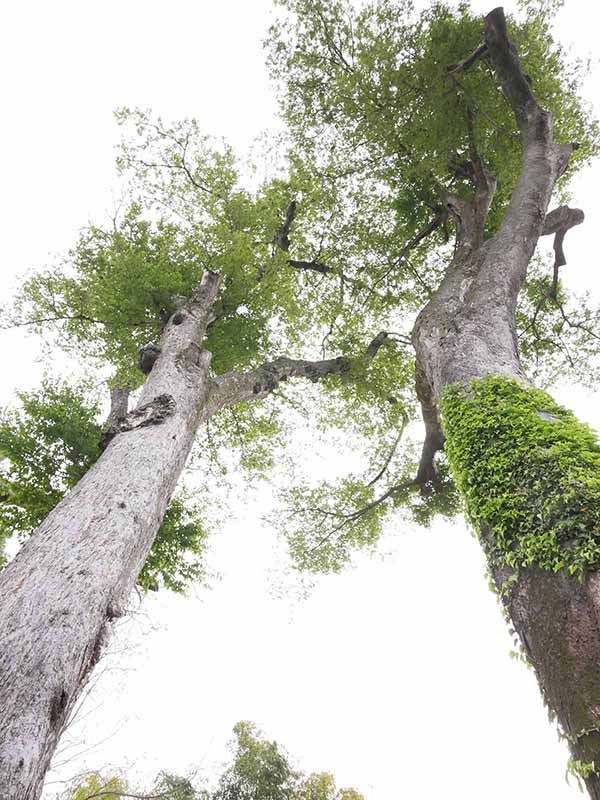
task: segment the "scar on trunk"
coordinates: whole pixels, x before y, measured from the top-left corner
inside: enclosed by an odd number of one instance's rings
[[[169,394],[160,394],[151,401],[138,407],[114,423],[104,432],[99,446],[103,451],[117,434],[161,423],[176,412],[176,400]]]
[[[62,718],[66,709],[68,701],[68,696],[65,690],[63,689],[56,692],[52,700],[50,710],[50,720],[52,727],[58,724]]]

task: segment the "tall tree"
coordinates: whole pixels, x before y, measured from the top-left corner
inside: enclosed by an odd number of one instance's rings
[[[437,454],[445,445],[455,479],[490,560],[490,570],[593,796],[598,798],[595,658],[600,642],[595,626],[595,571],[598,565],[598,446],[589,431],[527,382],[516,345],[542,376],[567,366],[573,372],[596,351],[595,311],[570,311],[560,279],[564,235],[583,215],[564,205],[547,214],[550,197],[596,151],[598,132],[576,90],[580,73],[551,42],[546,13],[530,12],[510,33],[528,61],[525,73],[499,8],[482,22],[461,5],[456,11],[439,4],[417,16],[409,3],[382,0],[355,11],[348,3],[285,2],[282,21],[272,31],[271,62],[290,129],[289,169],[252,190],[243,189],[231,152],[202,138],[194,121],[169,126],[138,111],[119,113],[126,131],[119,164],[129,179],[132,203],[125,216],[106,229],[94,226],[84,233],[65,264],[28,280],[14,309],[14,324],[57,327],[58,343],[111,372],[114,404],[103,438],[104,453],[44,521],[0,578],[0,708],[0,781],[11,800],[36,797],[58,736],[115,617],[121,615],[194,441],[210,456],[233,441],[260,445],[249,465],[262,468],[279,421],[254,402],[276,395],[279,408],[300,398],[281,385],[289,378],[308,378],[328,394],[318,414],[323,422],[360,431],[369,439],[372,468],[367,476],[348,476],[339,483],[289,491],[290,514],[282,516],[296,566],[316,571],[340,570],[356,546],[373,546],[387,510],[402,506],[419,521],[457,509],[454,486]],[[426,433],[419,459],[399,445],[418,397]],[[556,257],[552,276],[531,263],[538,237],[554,233]],[[139,385],[148,374],[132,412],[122,400]]]
[[[545,699],[570,744],[574,765],[585,781],[591,797],[600,797],[600,731],[598,724],[600,633],[598,626],[598,568],[600,564],[600,448],[593,433],[528,381],[522,357],[542,373],[562,364],[567,370],[588,369],[589,355],[598,353],[597,312],[584,306],[569,312],[559,270],[566,262],[562,243],[568,230],[583,221],[583,212],[563,204],[547,212],[553,193],[564,201],[565,182],[596,148],[597,128],[584,116],[576,94],[578,81],[549,37],[548,7],[530,8],[522,25],[513,22],[511,40],[502,8],[487,14],[483,30],[463,4],[454,12],[439,4],[415,20],[410,3],[379,2],[356,13],[345,3],[315,3],[283,3],[292,16],[275,28],[271,64],[282,85],[283,108],[290,124],[298,168],[356,195],[351,213],[362,215],[361,224],[384,240],[385,262],[370,272],[370,286],[397,298],[408,280],[421,286],[425,297],[411,334],[416,356],[416,388],[426,429],[425,451],[444,447],[469,517],[478,532],[495,586],[537,676]],[[554,266],[547,276],[530,264],[542,235],[554,235]],[[399,225],[380,224],[373,205],[387,201],[399,210]],[[572,333],[586,361],[578,365],[564,334]],[[451,250],[443,245],[450,223],[453,228]]]

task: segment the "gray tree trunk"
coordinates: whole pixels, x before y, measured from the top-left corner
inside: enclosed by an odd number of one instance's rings
[[[519,360],[515,330],[515,312],[517,297],[540,234],[560,233],[583,220],[582,212],[563,207],[547,215],[548,204],[556,181],[566,165],[572,147],[553,143],[551,116],[537,106],[526,78],[522,74],[514,48],[508,42],[502,9],[497,9],[486,18],[486,43],[493,65],[512,104],[524,140],[521,173],[501,227],[493,239],[483,242],[483,215],[478,216],[476,199],[467,202],[447,193],[444,200],[457,220],[458,238],[456,256],[437,292],[418,318],[413,334],[417,358],[418,388],[426,419],[439,405],[442,392],[450,384],[463,384],[492,375],[513,378],[522,384],[528,383]],[[560,571],[557,575],[538,568],[521,569],[511,592],[504,595],[505,606],[537,675],[544,696],[568,738],[573,758],[600,767],[600,572],[588,573],[583,580]],[[600,777],[594,772],[584,779],[591,798],[600,800]],[[511,571],[491,565],[493,579],[500,591]],[[478,195],[493,194],[494,186],[480,168]],[[480,535],[484,550],[489,532],[482,527]]]
[[[182,324],[169,323],[161,340],[162,352],[146,382],[137,408],[121,421],[121,433],[113,437],[101,458],[54,510],[0,576],[0,797],[4,800],[34,800],[39,796],[44,776],[64,724],[89,673],[96,662],[113,618],[123,615],[126,601],[144,562],[191,447],[204,410],[209,384],[207,373],[211,355],[199,347],[210,319],[220,278],[208,271],[190,302]]]
[[[122,615],[129,595],[146,558],[193,443],[199,424],[228,405],[263,399],[287,378],[302,377],[313,381],[351,369],[352,359],[345,357],[316,361],[280,358],[246,373],[231,372],[209,377],[210,353],[200,348],[208,324],[214,319],[213,308],[220,277],[208,271],[187,304],[170,319],[161,340],[159,357],[151,367],[157,351],[149,347],[151,370],[136,408],[127,414],[128,389],[118,387],[111,394],[111,411],[103,430],[104,454],[77,485],[52,512],[0,576],[0,800],[36,800],[63,726],[110,632],[111,620]],[[360,358],[374,359],[387,334],[380,332]]]

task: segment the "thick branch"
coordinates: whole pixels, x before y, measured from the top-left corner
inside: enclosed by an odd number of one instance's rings
[[[422,404],[422,413],[425,426],[425,436],[420,459],[414,483],[423,488],[429,484],[435,484],[438,478],[437,472],[435,468],[434,458],[437,452],[443,450],[445,441],[441,426],[438,419],[436,408]]]
[[[530,81],[523,71],[520,62],[516,49],[509,39],[503,7],[498,7],[488,14],[485,19],[485,40],[492,64],[500,81],[506,97],[512,108],[517,120],[518,125],[522,132],[526,130],[532,118],[540,109],[531,89]]]
[[[230,372],[215,378],[208,401],[208,414],[212,415],[222,408],[244,401],[262,399],[276,389],[279,384],[290,378],[299,377],[316,382],[328,375],[348,373],[356,359],[346,356],[338,356],[337,358],[321,360],[306,360],[283,357],[262,365],[256,369],[246,373]],[[369,345],[365,353],[367,360],[374,358],[387,336],[387,332],[380,332]]]
[[[128,412],[129,397],[130,391],[129,387],[122,387],[116,386],[111,389],[110,398],[110,411],[108,416],[102,427],[102,434],[100,442],[101,449],[104,449],[110,440],[118,431],[118,427],[122,420],[127,416]]]
[[[333,268],[315,260],[310,261],[290,259],[288,260],[288,264],[295,269],[301,270],[314,271],[323,274],[333,272]]]
[[[297,204],[295,200],[292,200],[287,209],[285,218],[275,237],[274,242],[279,248],[285,252],[289,252],[290,242],[289,235],[291,226],[294,220],[296,213]]]
[[[456,223],[456,250],[455,259],[459,261],[463,260],[475,249],[480,245],[483,239],[483,228],[475,201],[464,199],[451,191],[433,176],[432,176],[435,189],[446,209],[452,213]]]
[[[429,484],[435,484],[437,477],[434,461],[435,454],[443,449],[445,441],[438,414],[437,407],[428,379],[420,364],[417,361],[415,381],[416,392],[421,406],[422,416],[425,427],[425,438],[423,443],[420,461],[415,479],[415,483],[423,488]]]
[[[569,144],[557,145],[553,139],[552,115],[539,106],[533,95],[528,77],[523,72],[515,47],[509,40],[503,10],[499,8],[491,12],[486,19],[486,39],[492,63],[516,117],[523,139],[523,151],[518,181],[498,232],[490,244],[481,274],[482,287],[490,284],[496,286],[502,295],[510,316],[514,314],[518,294],[543,227],[550,198],[557,179],[565,168],[575,145]],[[560,253],[560,236],[557,245]],[[498,297],[493,301],[498,304]]]

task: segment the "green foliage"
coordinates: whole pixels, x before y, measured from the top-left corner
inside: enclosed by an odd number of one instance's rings
[[[238,465],[253,479],[267,476],[273,467],[275,454],[281,443],[282,424],[280,404],[260,405],[245,401],[227,409],[221,414],[211,419],[208,425],[208,434],[206,443],[215,461],[219,461],[219,451],[233,451],[239,455]]]
[[[597,360],[598,348],[600,341],[600,309],[593,306],[588,293],[582,297],[570,296],[559,280],[555,297],[551,281],[538,256],[530,264],[526,281],[520,293],[516,319],[518,333],[520,358],[537,383],[543,385],[551,384],[559,378],[575,380],[586,386],[594,386],[599,376]]]
[[[22,408],[3,411],[0,417],[0,483],[2,489],[2,501],[0,505],[0,537],[8,537],[13,533],[23,536],[32,532],[60,500],[68,489],[79,480],[99,455],[100,428],[96,422],[99,408],[86,400],[84,386],[55,385],[47,380],[38,391],[18,394]]]
[[[20,408],[4,410],[0,417],[0,543],[15,533],[22,539],[30,535],[69,490],[79,481],[100,455],[101,427],[97,420],[100,414],[99,404],[91,398],[85,384],[73,386],[45,380],[39,390],[19,393]],[[175,592],[183,592],[189,584],[205,577],[202,559],[206,545],[207,534],[197,510],[179,498],[174,498],[170,503],[147,560],[138,579],[138,584],[145,589],[157,589],[160,583]]]
[[[189,586],[206,580],[206,571],[203,560],[206,548],[208,535],[198,506],[192,506],[183,495],[171,499],[151,549],[138,578],[138,584],[145,590],[155,590],[161,585],[174,592],[183,593]]]
[[[298,407],[322,429],[341,429],[371,440],[368,457],[371,468],[382,461],[401,427],[415,415],[414,358],[408,335],[415,317],[437,287],[452,254],[451,231],[442,225],[414,246],[406,247],[440,210],[439,184],[466,198],[474,189],[454,168],[469,155],[468,111],[474,114],[473,143],[499,182],[489,217],[487,236],[496,230],[518,174],[521,146],[513,115],[485,58],[451,75],[446,68],[463,60],[482,42],[482,20],[463,3],[453,6],[438,2],[418,13],[410,0],[375,0],[357,5],[346,0],[282,0],[280,18],[269,33],[269,61],[289,128],[287,159],[269,164],[262,181],[237,161],[228,145],[204,135],[193,118],[170,123],[144,110],[123,108],[116,115],[123,134],[118,157],[126,209],[108,224],[87,227],[65,261],[24,281],[12,319],[40,331],[54,324],[58,343],[90,365],[109,368],[118,385],[138,386],[137,350],[149,341],[156,341],[181,298],[189,297],[205,268],[221,272],[222,286],[205,345],[211,352],[214,373],[249,369],[283,354],[291,357],[352,356],[352,370],[321,382],[318,394],[281,387],[262,407],[247,403],[217,415],[200,434],[195,457],[224,474],[228,453],[236,451],[239,464],[253,476],[266,476],[274,469],[276,448],[291,437],[286,429],[287,410]],[[376,487],[356,474],[287,494],[291,514],[283,522],[296,566],[317,571],[340,569],[356,547],[373,547],[381,533],[385,513],[396,507],[421,524],[428,524],[436,513],[453,514],[459,506],[455,489],[442,464],[438,484],[418,491],[410,482],[417,459],[407,448]],[[569,179],[598,150],[598,129],[578,91],[586,66],[571,60],[553,39],[550,28],[555,3],[525,2],[521,19],[509,18],[510,30],[539,101],[554,112],[557,140],[580,143],[560,187],[564,195]],[[599,352],[599,339],[593,332],[597,314],[586,306],[575,311],[550,297],[549,278],[540,266],[531,274],[517,315],[524,358],[547,381],[566,367],[579,374]],[[170,509],[142,579],[148,587],[160,579],[177,590],[196,573],[200,562],[178,559],[178,541],[188,553],[201,553],[204,537],[195,512],[188,519],[182,505]],[[45,483],[16,472],[10,492],[24,491],[27,501],[0,509],[1,532],[16,526],[31,530],[42,506],[51,507],[70,482],[44,464]],[[377,331],[393,331],[374,359],[361,357]],[[292,200],[296,205],[284,248],[276,244]]]
[[[127,782],[118,776],[112,776],[105,778],[99,773],[90,773],[82,783],[78,781],[76,785],[71,786],[65,793],[60,796],[60,800],[88,800],[88,798],[95,795],[100,796],[105,800],[120,800],[123,794],[129,791]]]
[[[276,742],[265,740],[254,724],[247,722],[239,722],[234,726],[233,759],[231,766],[223,773],[216,791],[210,795],[211,800],[363,800],[362,796],[354,789],[337,789],[333,776],[327,773],[312,774],[307,776],[293,768],[287,755]]]
[[[281,752],[276,742],[263,741],[257,734],[256,727],[250,723],[240,721],[234,728],[235,741],[233,763],[224,773],[220,780],[218,788],[214,794],[214,800],[275,800],[275,798],[293,798],[296,776],[285,754]]]
[[[420,310],[438,284],[453,253],[446,244],[448,231],[442,226],[407,251],[406,247],[440,210],[439,184],[464,197],[472,195],[473,186],[452,167],[469,157],[468,108],[474,113],[474,145],[499,182],[487,222],[487,236],[495,233],[519,173],[521,144],[514,117],[486,57],[451,75],[446,68],[462,61],[483,42],[483,20],[463,4],[434,3],[422,12],[409,0],[375,0],[357,5],[346,0],[280,0],[283,9],[268,42],[271,71],[280,88],[281,105],[293,140],[292,179],[304,188],[311,203],[296,224],[308,244],[312,227],[320,232],[320,257],[346,276],[346,300],[349,310],[385,314]],[[553,4],[526,3],[524,17],[508,19],[509,28],[540,104],[554,112],[556,140],[581,143],[558,189],[563,198],[571,177],[598,151],[599,129],[580,93],[587,66],[571,58],[551,36]],[[560,324],[558,308],[548,328],[532,344],[531,319],[539,302],[547,304],[547,282],[532,281],[519,323],[534,359],[545,377],[566,368],[581,378],[577,355],[578,345],[584,342],[587,355],[598,356],[599,340],[578,325]],[[577,324],[595,316],[584,308],[572,316]],[[339,312],[334,320],[343,330],[347,313]],[[329,214],[329,225],[320,221]]]
[[[350,562],[353,552],[358,549],[373,549],[381,535],[383,521],[389,509],[385,502],[376,503],[378,489],[353,475],[334,482],[323,481],[316,487],[294,486],[285,493],[286,508],[280,523],[288,542],[291,558],[296,568],[317,573],[339,572]]]
[[[446,388],[442,401],[443,424],[447,439],[446,450],[456,482],[464,498],[469,516],[477,527],[484,530],[490,558],[495,562],[515,568],[534,565],[554,572],[564,569],[578,576],[600,564],[600,445],[589,427],[577,421],[573,414],[557,404],[543,391],[526,387],[506,377],[491,376],[466,386],[453,385]]]
[[[290,554],[294,568],[315,573],[339,572],[349,564],[356,550],[374,551],[391,513],[398,512],[405,518],[427,528],[437,516],[452,517],[461,510],[460,498],[445,462],[441,458],[436,464],[436,484],[417,485],[415,479],[419,462],[413,447],[408,447],[396,454],[400,436],[390,452],[386,441],[387,448],[379,446],[371,456],[371,474],[375,463],[384,457],[384,469],[379,468],[375,478],[370,480],[366,474],[350,475],[340,479],[320,482],[316,485],[297,483],[281,492],[285,507],[272,521],[287,539]]]
[[[163,771],[158,775],[154,786],[151,792],[151,796],[164,798],[164,800],[208,800],[208,793],[202,790],[195,789],[191,781],[187,778],[171,774]]]
[[[570,775],[575,777],[581,791],[585,791],[583,781],[591,776],[599,774],[594,761],[588,762],[571,757],[568,761],[566,774],[567,782]]]
[[[417,13],[411,0],[380,0],[356,6],[346,0],[301,2],[285,0],[279,4],[292,13],[273,26],[270,44],[270,65],[281,90],[282,107],[297,146],[322,174],[335,175],[335,166],[344,164],[346,173],[362,176],[367,172],[389,186],[406,240],[431,218],[431,209],[438,202],[433,181],[451,180],[450,164],[468,152],[467,106],[476,112],[476,144],[481,155],[498,177],[499,189],[489,223],[493,229],[513,187],[520,158],[520,143],[510,108],[502,96],[485,60],[451,77],[446,67],[459,63],[482,43],[482,20],[463,2],[454,7],[438,2]],[[571,61],[551,37],[551,14],[531,9],[523,21],[509,20],[511,34],[540,103],[555,113],[557,140],[581,142],[573,167],[586,163],[598,146],[598,130],[580,96],[579,85],[585,66]]]
[[[333,775],[326,773],[315,773],[307,775],[293,768],[288,756],[276,742],[266,740],[254,724],[247,722],[238,722],[234,727],[234,739],[230,744],[233,759],[221,775],[215,789],[195,788],[193,780],[162,771],[157,777],[152,789],[146,792],[130,790],[132,794],[150,798],[159,797],[169,800],[364,800],[363,796],[353,788],[337,789]],[[93,772],[84,782],[70,788],[59,800],[86,800],[93,792],[116,790],[117,794],[108,796],[107,800],[118,800],[118,791],[127,791],[127,784],[115,776],[103,780],[99,774]]]

